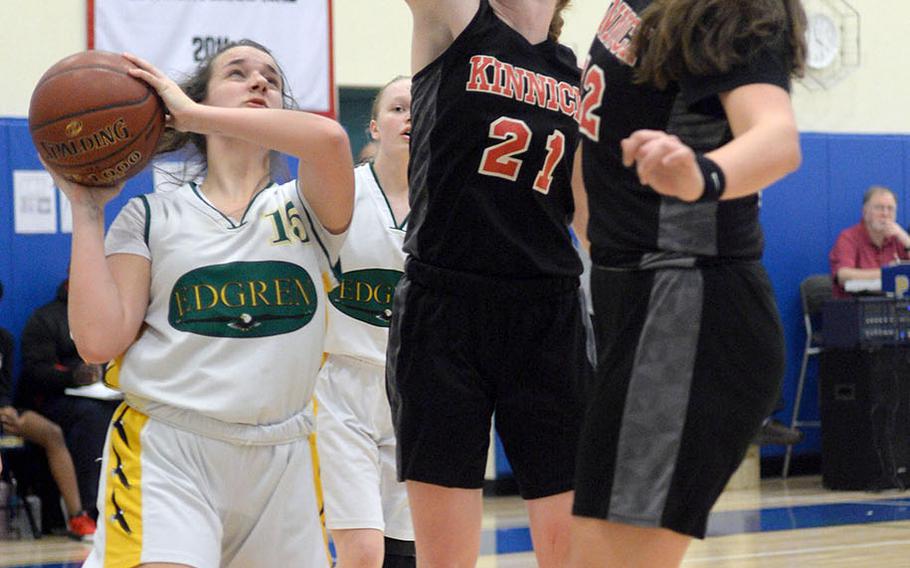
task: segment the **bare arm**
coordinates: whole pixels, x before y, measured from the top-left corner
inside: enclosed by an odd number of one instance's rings
[[[842,286],[844,286],[848,280],[864,279],[876,279],[881,278],[881,269],[877,268],[867,269],[847,267],[843,267],[839,269],[838,268],[836,276],[838,283]]]
[[[145,60],[132,55],[123,54],[139,68],[130,71],[133,75],[149,83],[164,100],[169,112],[169,126],[182,131],[190,131],[205,135],[220,135],[243,140],[297,157],[300,162],[298,173],[302,191],[322,224],[331,232],[341,232],[349,225],[353,204],[353,174],[349,141],[344,129],[335,121],[315,114],[285,109],[228,108],[201,104],[190,99],[175,82]]]
[[[243,139],[299,158],[298,177],[302,192],[322,224],[332,233],[339,233],[346,229],[351,219],[354,194],[354,182],[349,141],[344,129],[336,121],[310,113],[281,109],[258,109],[230,108],[196,104],[185,118],[188,122],[186,129],[203,134],[214,134]]]
[[[899,241],[905,249],[910,249],[910,235],[896,222],[890,221],[887,226],[885,233],[886,238],[893,237]]]
[[[147,310],[150,284],[150,262],[140,256],[121,254],[106,258],[104,248],[104,205],[120,191],[120,187],[109,189],[88,188],[70,183],[51,172],[57,186],[67,194],[72,206],[73,228],[68,307],[70,331],[81,357],[88,363],[105,363],[120,355],[135,340]]]
[[[706,154],[721,167],[726,179],[726,188],[723,199],[733,199],[756,193],[796,169],[801,161],[798,133],[788,93],[782,88],[768,84],[749,84],[719,95],[734,135],[734,140]],[[687,201],[694,201],[702,195],[704,180],[696,164],[694,151],[676,137],[660,131],[638,130],[622,142],[624,164],[631,166],[635,163],[641,183],[649,185],[657,192]]]
[[[479,0],[405,0],[412,11],[413,21],[411,60],[411,70],[414,75],[434,60],[448,48],[454,40],[468,25],[479,7]]]
[[[588,221],[589,217],[588,198],[583,178],[582,169],[582,144],[579,145],[575,153],[571,183],[574,202],[575,207],[575,211],[572,222],[573,229],[582,246],[585,251],[590,251],[590,243],[587,232]]]
[[[783,88],[768,84],[750,84],[719,95],[735,138],[731,142],[708,154],[724,171],[727,183],[724,199],[733,199],[756,193],[797,169],[802,161],[798,133],[789,95]]]
[[[321,141],[308,148],[304,155],[299,155],[298,178],[303,195],[323,226],[329,231],[337,234],[347,229],[352,218],[354,197],[354,180],[349,141],[346,133],[338,123],[315,115],[307,115],[322,120],[321,124],[314,124],[309,127],[322,130],[319,134]]]

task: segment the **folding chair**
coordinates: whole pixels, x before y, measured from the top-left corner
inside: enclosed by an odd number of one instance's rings
[[[18,484],[13,471],[12,462],[17,462],[25,447],[24,441],[16,436],[0,435],[0,458],[4,462],[1,478],[12,486],[6,503],[0,503],[0,514],[11,515],[25,514],[33,538],[40,539],[42,535],[36,519],[24,493],[24,488]]]
[[[791,428],[809,427],[820,428],[820,421],[816,420],[809,421],[800,419],[800,412],[805,383],[809,358],[820,354],[822,350],[822,341],[820,316],[823,304],[832,297],[833,280],[830,274],[816,274],[806,277],[800,284],[800,294],[806,337],[798,381],[795,402],[790,424]],[[784,480],[788,477],[793,449],[791,444],[786,449],[782,473]]]

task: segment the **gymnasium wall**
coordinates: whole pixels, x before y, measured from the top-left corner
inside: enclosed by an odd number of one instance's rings
[[[798,289],[801,280],[812,273],[829,273],[827,254],[841,230],[859,221],[863,191],[871,184],[880,184],[891,188],[898,197],[898,222],[906,227],[910,221],[910,181],[907,170],[910,153],[910,135],[882,135],[805,133],[801,136],[803,164],[799,171],[763,192],[761,216],[766,239],[765,262],[774,287],[785,330],[788,361],[784,385],[784,397],[788,409],[779,416],[789,419],[805,340]],[[811,366],[801,415],[804,420],[818,419],[816,362]],[[817,429],[807,429],[807,441],[797,448],[797,453],[821,451]],[[779,455],[783,450],[778,447],[765,447],[762,455]]]
[[[899,198],[899,221],[906,226],[910,199],[906,167],[910,153],[910,111],[904,110],[910,97],[910,75],[898,67],[910,59],[910,45],[905,34],[910,16],[910,3],[903,0],[848,0],[861,14],[861,67],[828,90],[810,90],[800,84],[794,85],[793,98],[802,135],[803,165],[800,171],[764,192],[762,216],[767,242],[765,258],[780,306],[787,337],[788,369],[783,392],[789,408],[781,416],[788,419],[804,338],[798,298],[798,282],[809,274],[827,271],[827,253],[839,230],[858,221],[862,191],[872,183],[893,187]],[[30,311],[50,299],[65,270],[69,253],[69,234],[60,231],[60,219],[54,234],[26,235],[14,233],[12,178],[13,169],[39,169],[24,120],[32,87],[49,64],[86,46],[85,0],[3,0],[0,4],[0,21],[6,23],[0,42],[0,170],[0,277],[7,289],[0,306],[0,324],[18,336]],[[408,73],[411,15],[402,0],[333,0],[336,81],[340,89],[339,104],[340,119],[350,132],[355,152],[365,138],[363,132],[371,91],[397,74]],[[579,52],[585,51],[607,4],[606,0],[576,0],[567,14],[563,40]],[[145,173],[131,182],[109,211],[109,218],[128,196],[151,189],[151,174]],[[814,374],[808,387],[805,418],[817,416]],[[818,452],[818,433],[809,431],[809,439],[797,451]],[[780,448],[764,448],[765,455],[779,455]]]
[[[796,85],[794,99],[801,130],[816,132],[869,133],[910,132],[910,112],[901,112],[901,102],[910,100],[910,75],[902,69],[903,62],[910,61],[910,42],[906,41],[907,23],[910,19],[910,4],[904,0],[847,0],[860,14],[861,67],[831,90],[812,91]],[[25,116],[32,87],[46,68],[64,56],[85,48],[85,0],[3,0],[0,4],[0,21],[5,24],[0,40],[0,60],[4,71],[0,76],[0,116]],[[332,0],[335,74],[337,85],[344,87],[375,87],[408,70],[411,17],[404,0]],[[603,15],[607,0],[574,0],[565,17],[563,41],[583,56]]]

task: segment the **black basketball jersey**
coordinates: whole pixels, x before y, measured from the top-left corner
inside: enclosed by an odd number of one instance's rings
[[[671,197],[664,197],[639,182],[634,168],[622,165],[620,141],[638,129],[657,129],[674,134],[697,152],[709,152],[733,139],[718,94],[750,83],[770,83],[789,90],[789,50],[783,33],[755,44],[754,56],[723,74],[708,76],[687,75],[660,91],[652,85],[632,82],[636,58],[630,43],[640,24],[639,15],[652,0],[611,0],[593,41],[581,83],[583,101],[578,112],[583,142],[583,171],[590,209],[589,236],[593,261],[599,265],[629,268],[698,264],[761,259],[764,238],[758,221],[760,195],[716,202],[687,203]]]
[[[423,263],[452,270],[501,277],[575,276],[581,273],[581,265],[567,229],[574,209],[570,186],[572,162],[577,141],[578,69],[573,51],[550,40],[534,45],[496,16],[486,0],[481,0],[479,10],[467,27],[444,53],[413,77],[409,179],[412,210],[404,248],[407,253]]]

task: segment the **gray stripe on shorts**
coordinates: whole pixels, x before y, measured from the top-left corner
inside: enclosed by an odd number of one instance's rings
[[[672,198],[664,197],[661,201],[659,216],[658,241],[658,249],[662,251],[670,251],[694,255],[717,256],[717,213],[718,203],[714,201],[687,203]]]
[[[675,469],[689,399],[703,304],[703,280],[700,270],[669,269],[657,271],[654,277],[647,315],[635,354],[617,448],[616,466],[611,494],[608,519],[644,526],[659,526]]]

